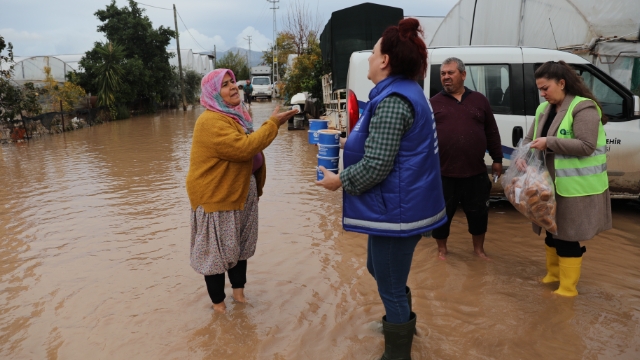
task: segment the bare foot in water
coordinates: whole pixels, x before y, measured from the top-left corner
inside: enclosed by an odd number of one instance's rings
[[[485,260],[491,260],[486,254],[482,248],[478,249],[474,249],[474,252],[481,258]]]
[[[440,260],[446,260],[446,256],[448,252],[447,249],[446,242],[447,244],[447,239],[436,239],[437,244],[438,248],[438,256]]]
[[[246,303],[247,301],[244,295],[244,288],[235,288],[237,289],[233,289],[233,295],[232,295],[235,301],[242,303]]]
[[[218,304],[213,304],[213,306],[214,312],[225,313],[226,313],[226,306],[224,302],[222,302]]]
[[[472,235],[472,240],[474,248],[474,252],[481,258],[487,260],[491,260],[486,254],[484,251],[484,247],[483,246],[485,238],[485,234],[480,234],[482,235]]]

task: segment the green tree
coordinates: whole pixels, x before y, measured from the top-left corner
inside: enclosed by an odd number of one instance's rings
[[[188,69],[183,73],[185,97],[188,104],[194,104],[199,103],[200,87],[202,75],[195,71],[190,69]],[[173,73],[174,75],[172,79],[170,93],[166,100],[169,104],[177,106],[181,101],[180,78],[176,67]]]
[[[77,104],[86,97],[86,93],[83,88],[68,81],[61,85],[55,80],[51,74],[51,68],[47,66],[44,67],[45,75],[45,84],[39,93],[39,97],[46,97],[46,103],[47,101],[52,111],[59,111],[60,101],[62,101],[64,111],[70,112],[74,110]]]
[[[170,42],[175,36],[175,32],[163,26],[154,28],[152,23],[135,1],[129,0],[129,6],[118,8],[114,0],[105,8],[95,12],[96,17],[103,23],[98,26],[98,31],[104,33],[109,42],[122,45],[125,60],[121,63],[123,74],[120,78],[122,83],[114,97],[115,103],[137,104],[151,109],[154,103],[161,101],[169,95],[172,78],[172,71],[169,61],[170,56],[166,49]],[[105,45],[96,41],[93,49],[87,52],[80,62],[84,72],[75,74],[72,78],[76,78],[79,84],[88,91],[94,93],[99,93],[99,85],[97,81],[104,57],[99,50]]]
[[[194,104],[199,102],[199,98],[201,81],[203,76],[194,70],[188,69],[184,75],[184,82],[185,96],[189,104]]]
[[[38,102],[38,94],[32,82],[27,84],[20,86],[11,82],[11,78],[14,64],[13,57],[13,47],[11,43],[6,43],[3,37],[0,35],[0,120],[5,121],[10,121],[16,119],[20,114],[29,115],[37,115],[41,112],[41,108]],[[2,63],[9,64],[2,71]],[[5,47],[7,50],[7,55],[3,54]]]
[[[2,36],[0,34],[0,78],[9,79],[12,74],[13,66],[14,68],[13,51],[13,46],[11,42],[7,44]],[[2,63],[11,64],[7,68],[3,70],[1,66]],[[5,48],[7,48],[7,55],[2,54]]]
[[[313,98],[322,99],[322,76],[329,70],[323,65],[319,41],[314,37],[310,37],[309,46],[302,55],[298,56],[294,62],[293,67],[285,80],[285,88],[284,86],[285,97],[290,98],[297,93],[302,92],[309,92]]]
[[[125,57],[124,48],[117,44],[109,42],[96,47],[95,49],[102,59],[102,61],[96,68],[97,75],[96,82],[98,90],[98,105],[102,106],[106,106],[109,110],[113,119],[117,119],[116,96],[123,83],[122,79],[125,74],[122,64]]]
[[[281,77],[285,76],[287,69],[287,62],[289,54],[297,54],[297,49],[294,41],[294,37],[291,33],[285,32],[279,32],[276,39],[277,49],[278,53],[277,57],[278,63],[278,70]],[[262,59],[265,64],[273,68],[273,44],[269,44],[268,50],[263,52]]]
[[[233,52],[228,50],[222,58],[217,61],[217,68],[225,68],[229,69],[233,71],[237,79],[242,80],[249,79],[250,75],[250,71],[248,66],[246,57],[238,52],[240,51]]]

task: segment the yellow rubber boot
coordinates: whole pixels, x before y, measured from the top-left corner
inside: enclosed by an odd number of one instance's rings
[[[559,256],[557,255],[556,248],[545,245],[546,251],[546,264],[547,274],[542,280],[543,283],[548,283],[555,282],[559,281]]]
[[[573,257],[559,257],[559,274],[560,286],[554,293],[564,296],[572,297],[578,295],[576,287],[580,277],[581,269],[582,257],[575,258]]]

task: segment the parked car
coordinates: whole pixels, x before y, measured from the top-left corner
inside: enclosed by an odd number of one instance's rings
[[[442,61],[449,57],[457,57],[465,62],[467,74],[465,86],[486,96],[491,104],[501,135],[505,166],[509,166],[509,159],[519,140],[523,138],[534,120],[536,108],[542,101],[535,84],[534,72],[543,62],[564,60],[578,72],[602,105],[602,110],[610,120],[604,127],[607,135],[607,163],[610,187],[613,196],[637,198],[640,193],[640,99],[624,86],[580,56],[566,52],[539,48],[496,46],[472,46],[468,47],[437,47],[429,49],[429,69],[422,85],[425,96],[429,98],[442,90],[439,73]],[[352,129],[366,104],[369,92],[373,87],[373,83],[367,79],[368,61],[371,51],[358,51],[351,55],[347,78],[347,129]],[[485,160],[489,170],[492,161],[487,153]]]

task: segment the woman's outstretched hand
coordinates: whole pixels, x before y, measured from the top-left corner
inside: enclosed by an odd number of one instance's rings
[[[274,110],[271,115],[271,116],[277,119],[279,127],[280,126],[288,121],[291,117],[297,113],[298,113],[298,109],[294,109],[284,112],[279,112],[280,108],[279,104]]]

